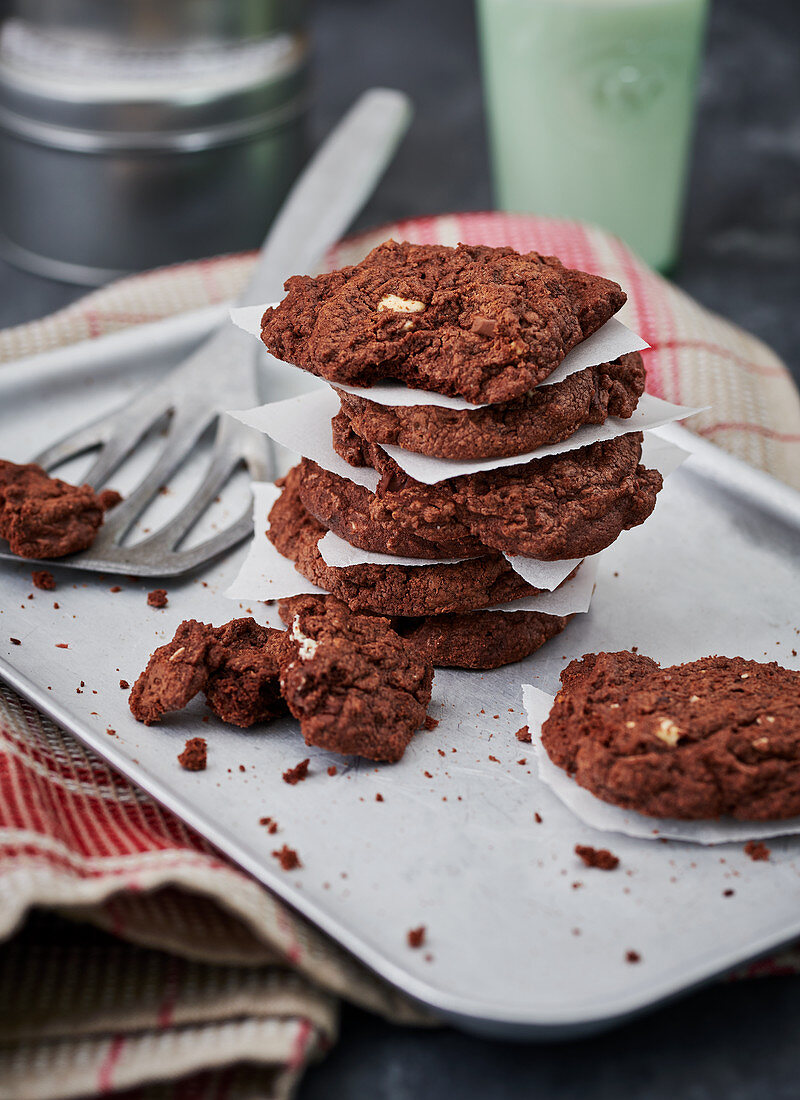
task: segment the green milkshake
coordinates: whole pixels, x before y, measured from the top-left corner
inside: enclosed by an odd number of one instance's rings
[[[496,199],[502,209],[573,218],[595,223],[621,236],[643,259],[661,270],[669,270],[676,258],[697,72],[708,0],[477,0]]]

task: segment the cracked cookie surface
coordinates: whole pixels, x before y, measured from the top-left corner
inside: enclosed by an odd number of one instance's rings
[[[562,686],[541,731],[542,742],[551,759],[602,800],[654,817],[706,819],[728,815],[745,820],[780,819],[800,815],[800,673],[769,663],[715,656],[663,669],[647,656],[626,652],[590,654],[569,664],[561,674]]]
[[[509,402],[524,395],[553,372],[572,348],[603,325],[624,303],[627,297],[616,282],[564,267],[557,258],[534,253],[520,254],[508,247],[420,245],[387,240],[358,264],[315,277],[295,276],[287,280],[285,300],[264,312],[261,337],[272,354],[331,381],[367,387],[386,377],[412,386],[480,403]]]

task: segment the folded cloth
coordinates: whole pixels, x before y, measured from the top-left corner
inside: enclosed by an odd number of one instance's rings
[[[338,1001],[344,998],[401,1023],[431,1022],[183,824],[7,688],[0,686],[0,941],[0,1100],[51,1100],[137,1089],[136,1096],[162,1100],[197,1095],[289,1097],[306,1064],[335,1041]],[[638,261],[618,240],[596,229],[566,222],[503,214],[463,214],[398,223],[341,243],[328,255],[326,267],[355,262],[386,237],[432,243],[484,243],[557,254],[567,264],[610,276],[624,285],[630,299],[620,316],[652,345],[646,357],[649,392],[676,403],[711,407],[686,425],[751,463],[800,489],[800,400],[784,365],[766,346],[696,303]],[[0,363],[232,298],[246,280],[254,261],[250,255],[221,257],[130,277],[97,291],[49,318],[0,333]],[[800,972],[800,954],[796,950],[744,969],[739,976]]]

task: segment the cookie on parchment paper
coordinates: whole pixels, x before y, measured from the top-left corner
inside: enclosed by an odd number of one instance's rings
[[[606,548],[625,530],[643,523],[652,512],[663,481],[660,473],[640,465],[643,433],[630,433],[584,447],[521,464],[455,477],[428,486],[413,479],[379,446],[361,439],[351,431],[345,448],[334,435],[334,447],[350,464],[369,464],[383,475],[366,512],[355,513],[348,503],[349,481],[330,473],[327,484],[340,486],[338,509],[330,509],[331,523],[339,534],[358,545],[357,539],[379,538],[378,531],[405,530],[432,543],[432,557],[457,532],[468,531],[483,547],[549,561],[589,556]],[[306,489],[306,502],[312,512],[316,508]]]
[[[300,469],[295,466],[278,484],[284,490],[270,511],[268,536],[278,552],[293,561],[297,570],[309,580],[341,599],[352,611],[391,616],[416,616],[479,609],[538,594],[539,590],[526,583],[500,554],[451,563],[422,566],[406,566],[363,564],[345,567],[327,566],[316,544],[327,531],[303,506],[300,496]]]
[[[507,247],[422,245],[386,241],[358,264],[314,277],[294,276],[286,282],[287,297],[277,306],[267,309],[262,319],[261,339],[274,355],[333,382],[369,387],[384,378],[477,403],[504,403],[523,396],[551,374],[570,350],[608,321],[623,305],[627,297],[616,282],[564,267],[558,259],[533,252],[523,255]]]
[[[641,355],[635,351],[612,362],[588,367],[569,376],[562,382],[538,387],[512,402],[459,410],[436,405],[389,406],[337,389],[342,409],[334,420],[334,432],[344,433],[348,426],[369,442],[394,445],[413,452],[451,460],[486,459],[524,454],[545,445],[563,442],[584,424],[601,425],[610,416],[626,419],[632,415],[644,390],[645,371]]]
[[[772,663],[716,656],[662,669],[647,656],[626,652],[590,654],[570,663],[561,674],[562,686],[541,731],[542,743],[552,760],[599,799],[655,818],[712,819],[725,815],[744,820],[782,819],[800,815],[800,674]]]

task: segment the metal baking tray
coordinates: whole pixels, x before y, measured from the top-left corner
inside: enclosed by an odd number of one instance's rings
[[[202,720],[203,704],[149,729],[133,721],[118,679],[134,680],[151,652],[187,616],[218,623],[248,611],[222,596],[245,551],[241,547],[196,576],[167,582],[169,606],[161,612],[146,605],[147,582],[84,574],[56,566],[57,593],[32,590],[29,565],[0,562],[0,667],[6,680],[384,978],[463,1028],[486,1034],[535,1038],[586,1033],[633,1015],[800,935],[800,837],[772,841],[770,862],[752,862],[739,844],[710,848],[597,834],[580,823],[539,783],[514,732],[524,723],[520,684],[526,680],[553,692],[565,661],[586,651],[632,647],[668,663],[719,653],[800,665],[800,495],[678,428],[664,431],[693,455],[668,481],[647,524],[625,535],[603,556],[592,610],[536,654],[519,664],[489,673],[437,671],[430,711],[441,724],[415,738],[400,764],[380,767],[307,749],[290,719],[247,733]],[[117,403],[160,374],[199,340],[221,311],[213,309],[0,367],[0,455],[23,461],[51,439]],[[586,870],[573,855],[576,842],[610,846],[622,861],[615,873]],[[209,741],[209,768],[203,773],[184,772],[175,761],[186,737],[201,732]],[[297,849],[302,869],[284,873],[270,854],[277,841]],[[237,514],[248,486],[241,482],[221,504],[211,524]],[[156,507],[168,510],[200,474],[195,463]],[[294,787],[282,782],[281,772],[310,755],[310,777]],[[284,382],[263,365],[264,398],[288,396]],[[406,931],[423,923],[428,930],[425,949],[409,949]],[[257,821],[266,814],[278,819],[281,832],[271,837]],[[278,622],[274,608],[253,607],[260,621]],[[636,965],[624,960],[629,949],[642,956]]]

